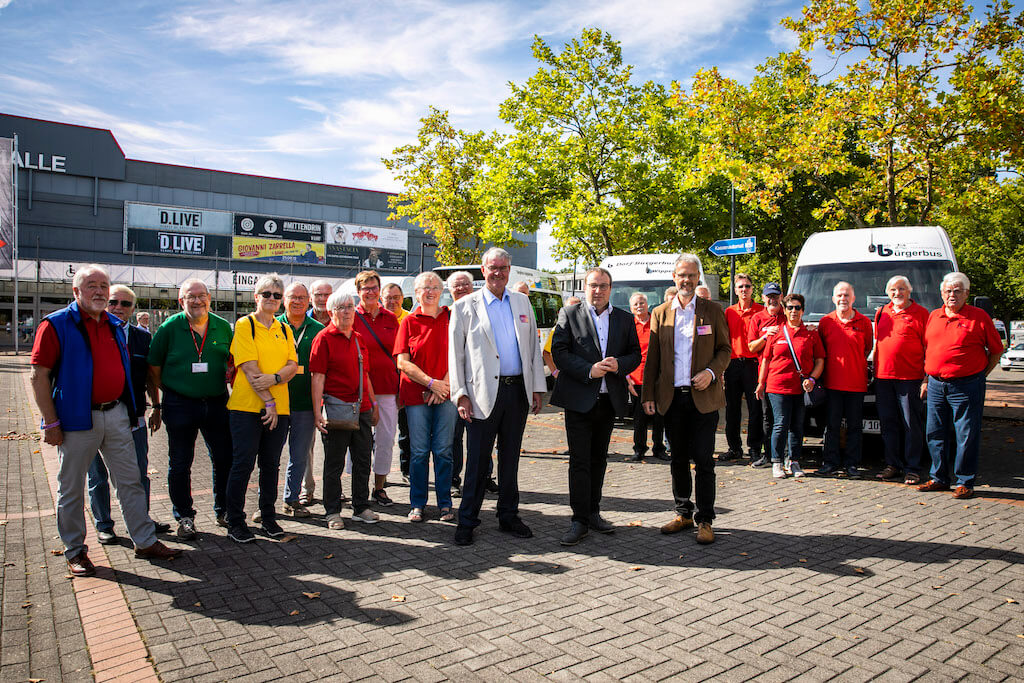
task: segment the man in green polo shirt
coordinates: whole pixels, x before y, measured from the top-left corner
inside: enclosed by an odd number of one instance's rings
[[[284,295],[285,312],[277,318],[291,326],[298,359],[298,371],[288,384],[290,411],[291,416],[288,439],[289,461],[286,472],[283,513],[295,517],[308,517],[310,513],[299,501],[302,482],[316,431],[311,393],[311,381],[308,366],[312,341],[325,326],[307,314],[310,298],[307,288],[301,282],[294,282],[286,288]]]
[[[232,448],[227,409],[227,368],[233,332],[228,321],[210,312],[211,299],[207,286],[200,279],[188,279],[180,286],[178,299],[183,311],[167,319],[154,334],[148,358],[151,374],[162,395],[162,401],[156,404],[150,419],[150,428],[155,431],[164,423],[168,436],[168,491],[178,525],[177,535],[180,540],[190,540],[196,537],[195,516],[191,486],[191,472],[197,435],[201,432],[212,462],[213,476],[214,508],[218,524],[225,526],[225,492],[232,461]]]

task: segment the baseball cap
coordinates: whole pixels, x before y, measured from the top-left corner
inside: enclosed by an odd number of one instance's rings
[[[762,294],[763,296],[774,295],[781,295],[782,291],[779,285],[773,282],[769,282],[763,287]]]

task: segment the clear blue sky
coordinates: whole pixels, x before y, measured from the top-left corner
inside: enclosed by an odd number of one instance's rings
[[[727,74],[746,81],[764,58],[794,45],[794,36],[779,26],[781,17],[798,15],[803,3],[791,0],[646,0],[441,2],[433,0],[358,2],[219,1],[202,3],[0,0],[0,112],[112,129],[128,157],[379,190],[399,189],[378,159],[397,146],[411,141],[429,105],[449,110],[456,126],[469,129],[497,128],[497,106],[507,95],[507,82],[524,82],[537,66],[529,51],[534,34],[559,47],[586,27],[601,27],[622,43],[625,61],[634,65],[638,80],[687,81],[702,67],[717,66]],[[542,265],[550,265],[543,235],[538,255]]]

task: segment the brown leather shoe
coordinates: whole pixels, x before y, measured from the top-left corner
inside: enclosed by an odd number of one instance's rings
[[[709,544],[714,542],[714,533],[711,524],[706,522],[703,522],[698,525],[698,530],[696,535],[696,539],[699,544]]]
[[[660,530],[662,534],[674,534],[694,526],[693,519],[680,516],[676,516],[674,519],[662,526]]]
[[[958,499],[967,499],[972,498],[974,493],[973,489],[960,485],[962,486],[957,486],[953,495],[953,498]]]
[[[135,555],[138,558],[154,560],[169,560],[177,557],[182,554],[183,550],[170,548],[158,541],[153,544],[145,548],[136,548]]]
[[[895,481],[903,477],[903,472],[899,469],[888,464],[881,472],[876,475],[876,478],[883,481]]]
[[[917,487],[917,490],[921,492],[928,492],[945,491],[949,490],[949,486],[935,480],[930,480],[927,482]]]
[[[77,577],[86,577],[95,575],[96,571],[95,566],[88,557],[86,552],[82,551],[74,557],[67,559],[69,573]]]

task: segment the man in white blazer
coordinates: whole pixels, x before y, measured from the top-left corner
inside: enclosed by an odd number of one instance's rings
[[[449,327],[449,378],[452,400],[456,402],[459,415],[466,423],[467,459],[455,544],[470,545],[473,541],[473,529],[478,526],[491,452],[497,439],[498,451],[498,492],[497,515],[501,530],[521,538],[532,537],[532,532],[519,517],[518,465],[523,433],[531,406],[535,414],[540,410],[546,382],[533,309],[527,296],[507,289],[512,258],[504,249],[492,247],[483,256],[481,264],[486,286],[452,305]]]

